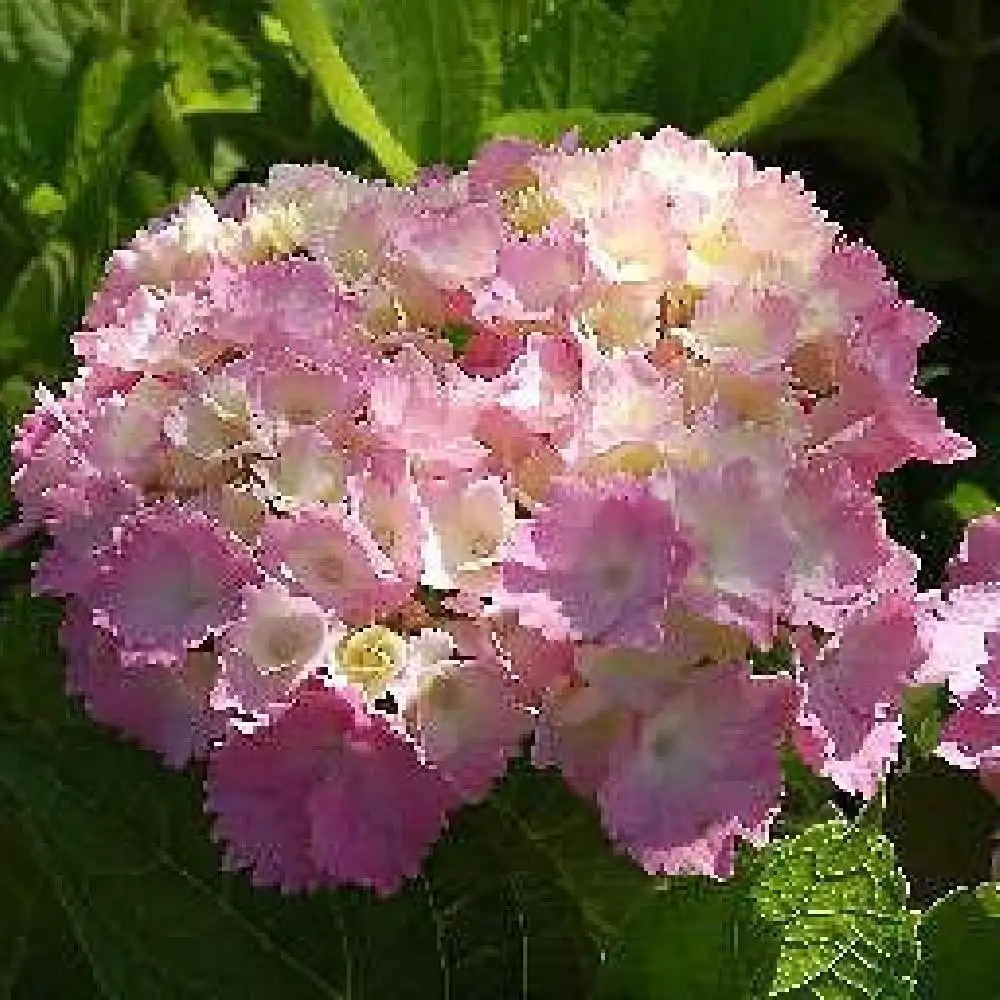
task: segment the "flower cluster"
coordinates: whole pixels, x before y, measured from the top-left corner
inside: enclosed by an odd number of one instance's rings
[[[522,749],[598,806],[607,833],[650,872],[731,873],[737,840],[763,841],[781,800],[781,747],[793,743],[810,765],[849,792],[871,794],[900,744],[900,699],[907,683],[948,683],[961,704],[946,726],[940,753],[1000,784],[1000,583],[1000,518],[975,523],[941,593],[917,594],[915,557],[888,536],[874,488],[876,478],[911,459],[950,463],[973,453],[914,388],[918,350],[935,329],[935,318],[904,300],[871,250],[844,240],[797,181],[668,130],[594,151],[502,139],[488,144],[464,173],[430,170],[408,189],[363,181],[328,167],[274,167],[267,184],[238,191],[216,207],[196,196],[117,253],[73,343],[82,368],[60,398],[42,389],[14,444],[14,486],[25,525],[46,530],[52,542],[36,568],[35,589],[64,597],[68,682],[94,717],[156,749],[171,765],[207,760],[207,803],[229,866],[287,890],[353,882],[389,893],[416,872],[453,811],[484,796]],[[766,650],[785,651],[785,673],[758,668]]]

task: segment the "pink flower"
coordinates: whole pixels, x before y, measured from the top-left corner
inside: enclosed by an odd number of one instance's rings
[[[951,562],[948,569],[948,580],[951,585],[961,585],[1000,582],[1000,512],[978,518],[968,525],[958,554]]]
[[[936,684],[947,683],[952,693],[961,696],[968,695],[983,684],[985,671],[989,669],[990,657],[988,646],[990,636],[1000,632],[1000,584],[987,583],[957,587],[944,594],[934,592],[918,595],[918,628],[928,651],[926,660],[912,680],[919,684]]]
[[[216,528],[205,515],[167,503],[151,506],[122,522],[120,538],[102,554],[100,569],[89,593],[79,595],[95,609],[95,619],[112,631],[125,650],[157,650],[180,657],[187,645],[197,643],[238,616],[240,587],[258,580],[259,571],[249,550],[236,536]]]
[[[519,597],[540,593],[555,601],[574,638],[618,644],[655,647],[661,636],[660,622],[667,599],[679,589],[694,554],[671,509],[645,485],[622,480],[595,486],[563,480],[552,490],[541,513],[516,529],[517,537],[508,560],[502,564],[502,600],[517,606]]]
[[[899,467],[909,460],[916,459],[946,464],[975,456],[975,445],[946,428],[938,414],[934,401],[905,388],[880,382],[875,376],[859,370],[844,376],[840,390],[835,396],[819,401],[810,415],[814,452],[837,455],[846,459],[856,480],[870,488],[878,476]]]
[[[679,516],[690,532],[697,557],[683,595],[688,609],[723,624],[745,629],[759,645],[769,645],[774,633],[777,613],[788,590],[795,547],[787,516],[776,499],[782,483],[773,464],[739,458],[703,469],[680,469],[674,480],[661,479],[662,493],[675,495]]]
[[[833,779],[843,790],[870,798],[894,757],[902,738],[900,706],[904,687],[923,663],[927,653],[920,638],[913,601],[903,596],[890,595],[846,621],[839,635],[801,672],[807,691],[799,724],[808,738],[799,742],[806,760],[816,771]]]
[[[234,707],[243,712],[267,712],[269,708],[289,703],[298,687],[324,665],[328,635],[327,622],[321,610],[310,598],[293,596],[277,582],[269,581],[260,587],[246,587],[243,593],[243,615],[226,630],[220,641],[222,670],[212,693],[212,703],[217,707]]]
[[[532,723],[515,680],[507,674],[499,658],[459,659],[459,651],[446,632],[427,630],[410,639],[406,673],[399,686],[404,720],[426,760],[435,766],[466,803],[483,797],[505,772],[509,758],[516,754],[522,739],[531,731]]]
[[[984,785],[996,794],[1000,794],[1000,694],[1000,633],[995,633],[988,641],[990,652],[990,681],[963,699],[956,712],[946,720],[942,728],[937,754],[951,764],[964,769],[978,769]]]
[[[522,185],[530,175],[528,166],[533,156],[543,151],[542,147],[530,141],[513,138],[499,138],[486,143],[479,151],[476,158],[470,165],[468,176],[469,193],[470,201],[489,201],[502,191]]]
[[[334,612],[347,623],[366,624],[401,605],[412,587],[397,575],[391,561],[378,547],[368,530],[355,517],[318,506],[303,507],[294,518],[269,517],[264,524],[261,563],[274,574],[285,573],[323,608]]]
[[[498,248],[502,235],[501,220],[497,207],[486,204],[468,204],[443,212],[420,211],[412,216],[405,216],[398,222],[393,238],[395,246],[408,262],[416,266],[439,287],[459,287],[465,282],[475,282],[491,278],[496,273]]]
[[[67,657],[67,689],[72,693],[81,695],[90,715],[99,722],[116,728],[162,756],[167,765],[180,768],[191,759],[205,757],[214,743],[224,735],[228,714],[214,710],[209,703],[209,692],[218,671],[218,661],[212,653],[189,651],[181,661],[150,662],[123,657],[111,633],[94,625],[85,607],[77,602],[71,602],[59,637]]]
[[[235,735],[210,758],[206,808],[216,816],[215,837],[224,842],[228,866],[248,869],[255,884],[280,886],[285,891],[351,882],[390,894],[418,870],[426,852],[445,824],[445,813],[455,802],[435,772],[421,766],[412,746],[389,728],[384,719],[365,715],[359,703],[344,692],[314,684],[303,689],[294,704],[271,725],[247,735]]]
[[[620,741],[598,797],[604,822],[611,835],[650,872],[690,872],[721,876],[732,874],[736,837],[761,838],[778,807],[782,784],[778,749],[792,722],[799,698],[798,688],[790,679],[777,677],[750,677],[744,664],[730,664],[697,674],[657,708],[650,711],[637,736]]]

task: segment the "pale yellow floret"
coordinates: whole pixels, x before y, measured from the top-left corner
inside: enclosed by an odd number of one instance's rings
[[[372,698],[384,692],[388,683],[401,673],[406,660],[407,644],[403,637],[382,625],[374,625],[353,633],[342,642],[337,651],[337,660],[340,673],[350,682],[358,685]]]

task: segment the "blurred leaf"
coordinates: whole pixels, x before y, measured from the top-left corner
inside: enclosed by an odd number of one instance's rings
[[[583,107],[607,110],[619,108],[637,60],[649,52],[657,41],[657,31],[675,0],[634,0],[628,11],[602,0],[502,0],[497,4],[501,17],[503,79],[501,87],[502,107],[511,111],[524,108],[557,109]],[[642,22],[642,30],[628,30],[626,16],[633,16]],[[650,110],[641,100],[633,109],[641,113]]]
[[[773,974],[779,946],[777,931],[756,913],[745,886],[739,879],[722,884],[705,879],[676,879],[652,897],[625,927],[619,946],[612,953],[599,978],[598,996],[603,1000],[653,1000],[660,997],[697,998],[701,1000],[747,1000],[765,995]]]
[[[36,901],[39,893],[40,875],[26,848],[20,831],[6,813],[9,803],[0,795],[0,854],[3,858],[3,878],[0,882],[0,1000],[9,1000],[20,978],[29,939]]]
[[[86,36],[102,29],[104,23],[95,5],[87,0],[0,0],[0,180],[25,196],[40,182],[57,180],[73,122],[75,81],[86,59]]]
[[[751,73],[757,77],[762,64],[749,63],[756,68],[748,72],[747,56],[738,57],[735,63],[719,63],[719,73],[726,76],[727,89],[736,98],[734,110],[720,108],[711,114],[713,119],[703,133],[714,143],[728,147],[779,118],[829,82],[871,44],[890,18],[899,11],[901,0],[822,0],[808,5],[794,3],[804,13],[788,15],[788,1],[768,4],[766,19],[755,16],[760,7],[739,12],[747,0],[730,0],[707,5],[713,12],[723,8],[729,16],[728,23],[714,25],[717,30],[728,31],[752,50],[756,50],[760,36],[769,36],[763,46],[771,52],[788,51],[788,35],[779,41],[778,37],[798,21],[799,31],[792,35],[791,59],[785,64],[768,66],[767,77],[750,85]],[[694,45],[689,49],[688,62],[706,59],[719,42],[713,40],[701,46]],[[732,16],[734,12],[748,15],[740,31]],[[701,34],[702,39],[710,38],[712,34]]]
[[[612,140],[651,128],[655,123],[649,115],[630,113],[606,113],[583,107],[549,110],[524,110],[507,112],[485,123],[483,137],[509,136],[526,137],[547,145],[555,145],[569,131],[578,129],[582,146],[593,148],[602,147]]]
[[[900,163],[917,164],[922,156],[920,125],[903,81],[884,59],[862,61],[859,66],[817,92],[792,114],[764,132],[763,138],[768,144],[817,140],[829,143],[841,155],[847,155],[859,161],[874,161],[889,170]]]
[[[111,238],[109,213],[121,176],[129,161],[129,153],[138,131],[150,113],[167,75],[157,62],[137,56],[129,49],[120,48],[90,62],[83,77],[75,128],[63,173],[62,187],[69,205],[67,225],[87,237],[97,252],[104,254],[107,241]]]
[[[224,898],[189,873],[156,844],[132,836],[125,817],[105,803],[100,808],[77,789],[64,783],[46,746],[4,732],[0,736],[0,783],[17,802],[18,814],[36,858],[59,895],[101,987],[108,997],[130,1000],[261,995],[311,998],[340,996],[339,991],[313,971],[301,965],[231,907]]]
[[[760,916],[778,926],[782,942],[770,994],[794,1000],[875,997],[885,1000],[910,997],[918,951],[915,919],[906,908],[906,882],[894,865],[891,842],[872,830],[834,821],[811,828],[797,838],[772,844],[765,852],[763,865],[750,892]]]
[[[49,219],[61,215],[66,206],[66,200],[57,188],[46,182],[42,182],[34,188],[25,200],[25,208],[27,212],[42,219]]]
[[[612,89],[628,95],[627,107],[655,114],[658,120],[691,133],[702,132],[712,141],[727,147],[771,124],[829,82],[869,44],[899,7],[899,0],[818,0],[807,4],[797,0],[771,0],[766,6],[751,0],[634,0],[628,5],[620,36],[612,43],[624,66],[625,80]]]
[[[228,32],[204,19],[192,20],[186,18],[168,28],[165,43],[167,59],[177,67],[170,84],[178,111],[183,115],[207,113],[253,113],[259,109],[261,82],[258,64],[243,45]]]
[[[889,784],[884,830],[894,843],[900,863],[909,880],[913,902],[922,905],[959,885],[977,884],[990,876],[994,833],[1000,826],[1000,806],[982,786],[975,773],[960,770],[934,756],[924,760],[913,760],[907,773],[897,774]]]
[[[872,239],[890,255],[899,260],[914,277],[932,284],[954,281],[961,282],[986,299],[997,298],[996,285],[1000,272],[1000,212],[990,209],[966,206],[916,192],[905,200],[897,197],[872,223]]]
[[[62,619],[62,605],[54,600],[32,597],[27,586],[6,586],[0,598],[0,720],[13,718],[33,726],[50,727],[66,718],[70,704],[64,692],[61,650],[58,643],[58,626]]]
[[[903,724],[905,739],[906,759],[911,762],[916,759],[925,759],[934,753],[940,740],[941,726],[948,707],[947,689],[942,685],[909,686],[904,692],[903,715]]]
[[[983,515],[990,514],[1000,508],[1000,504],[979,484],[970,480],[960,480],[955,485],[944,501],[964,523]]]
[[[1000,952],[1000,886],[994,884],[956,890],[936,902],[925,914],[921,924],[922,959],[918,977],[917,1000],[964,1000],[1000,996],[1000,963],[996,960]]]
[[[342,56],[328,13],[318,6],[319,0],[276,0],[274,9],[294,43],[296,50],[312,71],[334,117],[361,138],[376,156],[391,178],[399,182],[411,181],[416,171],[416,164],[382,121],[351,68]],[[379,68],[388,83],[403,80],[405,68],[415,65],[412,51],[404,55],[395,47],[378,50]],[[377,8],[364,7],[366,30],[378,37],[379,25]],[[407,38],[408,45],[419,45],[422,36],[420,32]],[[428,29],[425,22],[418,18],[424,37]],[[398,10],[412,10],[408,4]],[[383,111],[383,105],[378,101],[377,106]],[[397,124],[389,118],[390,125]]]
[[[0,361],[11,359],[29,347],[36,357],[51,358],[61,353],[62,345],[54,342],[53,319],[58,316],[64,298],[70,291],[77,270],[74,249],[63,239],[54,237],[27,263],[0,309]],[[52,375],[57,371],[53,365]]]
[[[66,74],[73,56],[73,46],[86,29],[103,23],[98,5],[90,0],[1,0],[0,5],[0,58],[9,63],[30,62],[56,77]]]

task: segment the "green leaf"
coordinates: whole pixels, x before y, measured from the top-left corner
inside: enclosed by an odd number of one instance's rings
[[[770,845],[751,892],[758,914],[776,926],[780,933],[780,952],[769,996],[798,1000],[847,1000],[859,997],[900,1000],[911,995],[918,950],[915,919],[906,908],[906,883],[894,864],[891,842],[874,831],[836,821],[812,827],[799,837]]]
[[[628,17],[642,25],[640,30],[632,30],[624,12],[601,0],[502,0],[497,5],[501,15],[503,77],[500,96],[505,110],[532,108],[551,110],[584,107],[605,111],[617,109],[631,79],[636,62],[652,50],[657,41],[657,29],[673,0],[638,0],[629,8]],[[653,109],[641,101],[633,109],[640,114]]]
[[[25,208],[27,212],[42,219],[48,219],[60,216],[66,207],[66,200],[57,188],[46,182],[43,182],[36,186],[25,200]]]
[[[948,505],[963,522],[969,521],[981,516],[989,514],[1000,509],[1000,504],[979,484],[971,480],[959,480],[945,498],[944,503]]]
[[[0,784],[16,802],[18,816],[35,857],[60,899],[105,996],[125,1000],[244,997],[250,995],[314,998],[341,996],[337,989],[276,945],[266,934],[236,911],[222,895],[190,873],[158,843],[134,836],[120,809],[90,799],[76,786],[65,782],[44,746],[17,734],[1,733],[0,738]],[[136,790],[121,787],[123,803]]]
[[[90,0],[0,0],[0,181],[26,197],[36,185],[44,181],[57,182],[73,123],[74,91],[88,54],[88,43],[103,27],[103,20]]]
[[[177,67],[170,84],[179,114],[185,115],[211,113],[255,113],[259,108],[261,85],[261,77],[258,63],[242,44],[230,33],[204,19],[193,20],[186,18],[168,28],[165,43],[167,59]]]
[[[841,155],[850,157],[853,162],[868,163],[888,171],[899,170],[900,164],[918,164],[922,154],[920,124],[903,80],[893,69],[886,58],[870,58],[816,93],[787,117],[771,128],[765,129],[761,139],[768,144],[819,140],[828,143]]]
[[[64,302],[71,292],[76,272],[76,260],[72,246],[62,238],[53,237],[28,262],[16,280],[5,302],[0,309],[0,361],[12,359],[30,348],[35,360],[60,358],[65,347],[59,338],[58,318]],[[53,365],[48,371],[54,376],[58,369]]]
[[[731,92],[742,90],[734,110],[727,109],[708,125],[703,134],[717,145],[730,146],[778,119],[835,78],[840,71],[870,45],[892,16],[898,12],[901,0],[822,0],[809,4],[794,3],[805,15],[804,31],[795,38],[792,59],[768,73],[768,78],[752,88],[746,84],[752,77],[746,70],[746,55],[739,61],[745,72],[739,88],[733,87]],[[754,3],[747,31],[733,33],[754,48],[759,36],[768,36],[765,46],[775,52],[783,48],[788,36],[781,38],[789,22],[802,24],[802,15],[788,11],[788,0],[767,5],[766,19],[754,17],[760,7]],[[732,9],[746,6],[746,0],[733,0],[723,3],[717,2],[710,7]],[[733,83],[740,76],[727,66],[722,72],[732,75],[728,82]],[[693,58],[706,58],[708,52],[694,48]],[[728,26],[731,31],[736,27],[731,21]]]
[[[1000,804],[984,789],[975,772],[963,771],[935,757],[912,760],[908,772],[896,775],[889,784],[887,806],[883,828],[895,844],[898,858],[909,879],[913,901],[922,906],[958,885],[975,884],[990,877],[994,834],[1000,827]],[[956,818],[955,822],[943,822],[942,817]]]
[[[511,136],[533,139],[543,144],[556,144],[569,130],[578,130],[582,145],[591,148],[602,147],[612,140],[651,128],[655,123],[650,116],[642,114],[597,112],[589,107],[547,110],[530,110],[510,111],[488,121],[484,127],[484,137]]]
[[[382,121],[358,80],[341,53],[328,19],[317,4],[319,0],[276,0],[274,12],[284,25],[300,56],[310,68],[334,117],[361,138],[377,158],[392,179],[398,182],[410,182],[417,171],[415,162]],[[393,64],[391,52],[385,52],[382,67],[387,75],[402,75],[402,71],[413,63],[412,55]],[[377,31],[377,11],[371,9],[372,31]]]
[[[24,844],[21,832],[5,813],[10,806],[4,797],[0,795],[0,854],[3,858],[4,875],[0,885],[0,999],[5,1000],[11,997],[21,974],[39,892],[40,875]]]
[[[624,78],[609,87],[616,97],[627,95],[626,107],[655,114],[657,120],[694,134],[701,131],[716,144],[730,146],[771,124],[829,82],[871,43],[888,20],[899,8],[900,0],[773,0],[765,5],[753,0],[632,0],[619,27],[619,35],[610,46],[621,55]]]
[[[614,950],[600,976],[598,996],[602,1000],[642,1000],[662,997],[695,998],[699,1000],[738,1000],[765,995],[777,958],[778,938],[774,929],[756,914],[742,882],[715,883],[703,878],[674,879],[639,910],[625,928],[620,945]]]
[[[591,810],[567,791],[555,774],[514,773],[491,800],[460,812],[426,864],[424,874],[387,901],[353,888],[285,898],[275,891],[252,888],[245,877],[220,874],[218,854],[208,837],[199,782],[163,770],[152,756],[72,719],[57,734],[36,738],[25,730],[0,730],[0,793],[12,796],[37,861],[64,905],[81,947],[107,997],[139,1000],[196,996],[223,1000],[230,996],[347,996],[360,1000],[419,1000],[441,996],[475,998],[582,995],[589,991],[603,945],[655,883],[626,860],[610,851]]]
[[[0,720],[13,718],[34,726],[50,727],[67,717],[69,704],[64,693],[61,651],[58,642],[58,626],[62,619],[62,605],[55,600],[32,597],[27,586],[5,586],[0,604]]]
[[[3,0],[0,4],[0,56],[6,63],[31,62],[57,77],[66,74],[73,57],[73,47],[82,34],[91,27],[101,25],[103,20],[96,4],[88,0]]]
[[[148,117],[167,77],[165,69],[154,60],[142,58],[126,48],[119,48],[90,62],[83,76],[74,131],[63,173],[63,185],[72,219],[68,224],[90,240],[103,256],[109,237],[109,211],[138,132]]]
[[[996,961],[1000,950],[1000,885],[991,884],[972,889],[959,889],[939,900],[924,915],[920,928],[922,954],[916,997],[920,1000],[962,1000],[1000,996],[1000,964]]]

